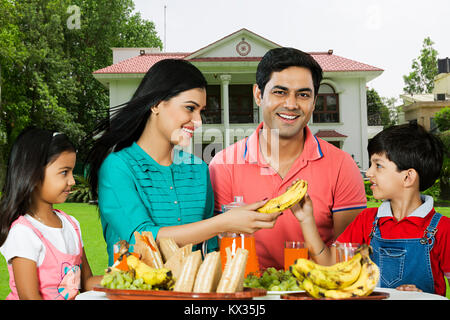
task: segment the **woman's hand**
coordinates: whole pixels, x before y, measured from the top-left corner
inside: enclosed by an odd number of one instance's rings
[[[256,211],[256,210],[264,205],[268,200],[263,200],[250,204],[242,206],[243,207],[234,208],[221,214],[224,222],[224,232],[243,233],[251,234],[260,229],[269,229],[274,227],[276,220],[281,213],[282,212],[274,213],[260,213]]]

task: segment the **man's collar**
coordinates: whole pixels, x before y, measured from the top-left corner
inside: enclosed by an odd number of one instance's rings
[[[245,143],[244,158],[246,162],[251,163],[258,164],[261,166],[269,166],[264,160],[260,153],[259,142],[259,136],[261,131],[263,127],[263,122],[261,122],[253,133],[246,139]],[[300,156],[305,160],[315,160],[323,157],[323,154],[318,138],[312,135],[312,133],[308,126],[305,126],[304,130],[305,136],[305,140],[303,152]]]

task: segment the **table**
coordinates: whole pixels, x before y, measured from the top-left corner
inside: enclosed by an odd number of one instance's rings
[[[439,295],[421,292],[405,291],[401,291],[394,289],[384,288],[380,288],[376,287],[375,291],[383,292],[387,292],[390,296],[387,300],[448,300],[447,298]],[[88,291],[78,295],[74,300],[109,300],[104,292],[94,291]],[[266,295],[268,296],[254,298],[254,300],[281,300],[279,295]]]

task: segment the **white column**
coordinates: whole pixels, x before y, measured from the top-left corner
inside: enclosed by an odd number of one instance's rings
[[[230,145],[229,128],[229,84],[231,80],[231,75],[223,74],[224,75],[220,75],[221,85],[221,99],[222,111],[222,115],[224,130],[224,148],[228,147]]]
[[[366,80],[363,78],[361,78],[359,83],[360,85],[360,125],[361,143],[360,156],[357,158],[361,159],[359,164],[362,170],[367,170],[369,166],[369,159],[367,151],[368,139],[368,132],[367,109],[367,101],[366,84]]]

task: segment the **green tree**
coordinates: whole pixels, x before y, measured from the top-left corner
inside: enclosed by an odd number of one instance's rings
[[[385,127],[389,126],[393,124],[391,118],[391,113],[389,109],[385,103],[393,103],[392,99],[387,99],[379,96],[378,92],[372,88],[366,91],[367,99],[367,109],[368,125],[376,126],[382,125]]]
[[[404,82],[406,86],[403,89],[405,93],[414,94],[431,93],[434,87],[434,78],[438,72],[437,62],[438,52],[433,47],[434,42],[432,41],[430,37],[426,37],[423,42],[419,57],[413,60],[412,65],[412,71],[407,75],[403,75]]]
[[[450,106],[446,106],[435,114],[434,119],[435,122],[438,128],[441,132],[443,132],[447,130],[450,130]]]
[[[134,5],[132,0],[0,0],[0,46],[1,90],[0,111],[0,188],[4,180],[5,165],[10,148],[18,133],[26,126],[33,125],[67,133],[80,151],[80,159],[83,156],[86,134],[92,131],[98,118],[107,114],[108,104],[108,91],[93,77],[92,72],[112,64],[112,47],[162,47],[162,43],[157,35],[152,22],[142,19],[139,13],[133,13]]]

